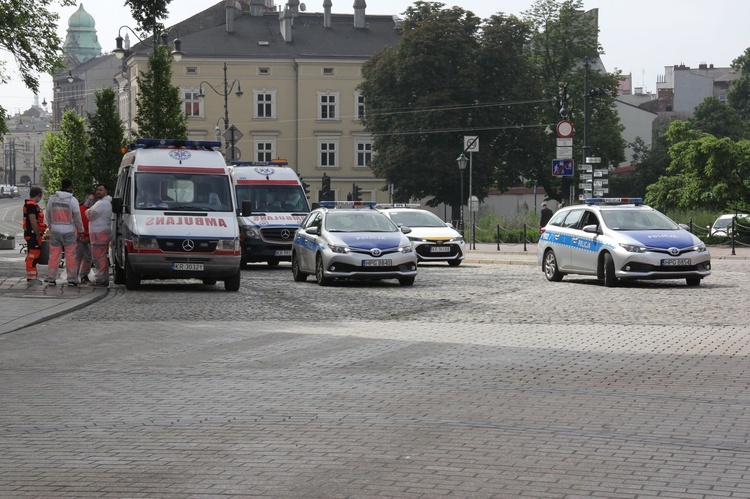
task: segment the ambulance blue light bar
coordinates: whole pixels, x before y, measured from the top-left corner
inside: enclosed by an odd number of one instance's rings
[[[273,160],[271,161],[233,161],[231,164],[235,166],[287,166],[288,162],[285,160]]]
[[[630,204],[634,204],[639,205],[643,203],[643,198],[584,198],[584,203],[588,205],[611,205]]]
[[[349,207],[362,206],[375,207],[377,203],[374,201],[320,201],[319,206],[328,208],[345,207]]]
[[[133,150],[139,148],[179,148],[202,149],[211,149],[221,147],[221,142],[217,141],[178,140],[174,139],[159,139],[141,138],[136,140],[136,144],[130,144],[127,146],[128,150]]]

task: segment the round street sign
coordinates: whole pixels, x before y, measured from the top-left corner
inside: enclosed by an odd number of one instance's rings
[[[572,136],[574,131],[573,125],[570,121],[566,120],[562,120],[557,124],[556,129],[558,136],[562,138],[567,138]]]
[[[236,147],[229,147],[226,152],[225,155],[227,161],[239,161],[241,157],[241,153],[239,149]]]

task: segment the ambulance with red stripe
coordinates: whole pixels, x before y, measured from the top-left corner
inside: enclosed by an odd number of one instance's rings
[[[237,291],[240,287],[240,243],[237,222],[238,211],[235,203],[229,170],[221,153],[213,149],[221,146],[220,142],[139,139],[124,156],[120,166],[113,201],[113,236],[112,259],[115,284],[125,284],[127,289],[138,289],[142,280],[157,279],[201,279],[205,285],[215,285],[217,281],[223,281],[226,291]]]
[[[242,265],[254,262],[266,262],[271,266],[276,266],[281,261],[291,261],[291,250],[295,233],[300,223],[310,211],[305,191],[301,180],[295,171],[288,166],[287,160],[280,159],[267,162],[234,162],[232,169],[232,177],[237,203],[242,212],[239,221],[242,252]]]

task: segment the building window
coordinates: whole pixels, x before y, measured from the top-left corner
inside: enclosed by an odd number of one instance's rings
[[[184,74],[193,76],[198,74],[198,68],[196,67],[187,67]]]
[[[356,141],[356,150],[355,167],[368,167],[372,159],[372,141]]]
[[[355,118],[357,120],[363,120],[365,113],[365,101],[364,96],[360,93],[355,93],[355,107],[356,111]]]
[[[202,100],[198,98],[199,91],[191,88],[183,88],[182,93],[183,97],[185,114],[189,117],[203,117],[203,104]]]
[[[259,89],[253,91],[254,95],[254,118],[259,119],[272,119],[276,117],[275,113],[276,91],[274,90]]]
[[[329,168],[337,167],[337,157],[338,139],[325,138],[323,139],[319,139],[318,143],[319,155],[319,162],[318,167]]]
[[[337,120],[337,111],[338,93],[332,93],[328,92],[322,93],[322,92],[318,94],[319,108],[319,120]]]
[[[262,68],[258,68],[258,74],[261,75],[270,75],[271,73],[271,72],[270,68],[264,67],[260,67]]]
[[[274,156],[274,149],[275,143],[274,139],[270,138],[255,138],[255,153],[256,161],[271,161]]]
[[[323,68],[323,74],[326,75],[334,75],[334,68]]]

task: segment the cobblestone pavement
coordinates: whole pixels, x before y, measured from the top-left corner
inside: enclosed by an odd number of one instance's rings
[[[292,281],[288,265],[275,270],[260,265],[245,271],[239,294],[197,284],[152,283],[133,293],[116,286],[99,302],[71,314],[0,337],[0,497],[441,497],[750,497],[749,407],[750,331],[745,316],[749,260],[715,260],[714,273],[695,289],[681,281],[642,282],[609,289],[589,278],[566,277],[561,283],[547,283],[537,266],[479,264],[422,266],[414,287],[401,287],[394,281],[346,284],[328,288]]]

